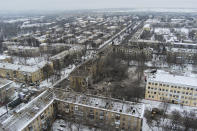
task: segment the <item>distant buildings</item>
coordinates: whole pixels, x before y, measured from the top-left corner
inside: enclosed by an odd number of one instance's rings
[[[162,71],[158,71],[154,73],[148,73],[146,77],[147,77],[146,91],[145,95],[145,99],[152,100],[167,102],[185,105],[188,106],[197,106],[197,78],[191,77],[182,76],[174,74],[172,74]]]
[[[40,54],[40,52],[39,47],[35,47],[25,46],[8,46],[8,53],[11,55],[23,56],[28,57],[33,57],[41,55]]]

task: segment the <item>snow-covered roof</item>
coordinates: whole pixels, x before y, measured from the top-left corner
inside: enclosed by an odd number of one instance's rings
[[[10,84],[14,82],[6,79],[4,79],[0,78],[0,88],[5,87],[5,86]]]
[[[67,92],[61,90],[57,90],[57,88],[54,93],[54,98],[61,101],[69,103],[73,103],[80,106],[85,106],[93,108],[97,108],[99,109],[108,111],[120,114],[123,114],[132,116],[136,117],[141,118],[143,117],[144,109],[144,105],[140,103],[136,103],[125,101],[120,100],[111,98],[101,97],[89,95],[79,94],[75,93]]]
[[[37,64],[38,65],[30,66],[20,65],[16,64],[6,63],[0,63],[0,68],[3,69],[11,70],[15,71],[19,71],[24,72],[31,73],[35,72],[46,65],[47,62],[45,61],[43,61]]]
[[[77,52],[83,50],[84,47],[79,45],[72,45],[70,49],[68,50],[63,51],[54,56],[51,57],[51,60],[61,59],[65,57],[66,55],[74,53],[77,51]],[[69,46],[69,45],[68,44],[68,46]]]
[[[2,60],[12,57],[10,56],[4,55],[0,55],[0,60]]]
[[[49,90],[47,90],[45,91],[29,103],[21,108],[17,113],[17,115],[13,115],[7,119],[2,123],[4,129],[8,131],[20,131],[22,130],[35,119],[47,108],[53,103],[53,93]]]
[[[151,75],[148,77],[148,81],[157,82],[166,83],[172,85],[188,86],[197,88],[197,78],[195,77],[183,76],[174,74],[170,74],[170,73],[164,71],[158,70],[155,74]]]
[[[20,131],[24,129],[26,127],[34,120],[51,105],[54,101],[55,100],[61,101],[69,103],[73,103],[79,105],[81,105],[94,108],[98,108],[98,109],[110,111],[119,114],[123,114],[132,116],[140,118],[142,118],[144,114],[144,104],[139,103],[135,103],[109,98],[101,97],[86,95],[79,94],[72,92],[67,92],[61,89],[57,89],[53,88],[47,90],[42,93],[37,97],[17,111],[15,115],[13,115],[5,120],[2,124],[4,129],[8,131]]]
[[[38,47],[26,46],[9,46],[8,49],[18,50],[16,49],[25,50],[39,50],[39,48]]]

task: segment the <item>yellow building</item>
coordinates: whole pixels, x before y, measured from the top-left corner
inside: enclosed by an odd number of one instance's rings
[[[60,115],[61,113],[62,119],[73,119],[78,122],[80,123],[80,122],[85,124],[98,127],[105,130],[111,130],[118,131],[122,130],[129,131],[141,131],[142,125],[142,120],[144,108],[144,105],[130,102],[122,101],[120,100],[94,96],[89,95],[85,95],[67,92],[60,90],[56,90],[55,92],[57,100],[55,102],[57,106],[57,110]]]
[[[123,130],[128,131],[141,131],[142,127],[142,120],[144,113],[144,105],[139,103],[135,103],[108,98],[86,95],[79,94],[72,92],[68,92],[64,90],[60,89],[48,89],[41,94],[29,103],[23,107],[10,118],[2,123],[2,128],[7,131],[36,131],[49,130],[57,115],[62,119],[73,120],[82,124],[86,124],[90,126],[96,126],[102,129],[117,131]]]
[[[44,77],[43,70],[43,69],[47,63],[47,62],[44,61],[37,64],[38,65],[31,66],[19,65],[8,63],[0,63],[0,77],[1,77],[13,80],[14,81],[16,81],[28,83],[36,83],[41,81],[45,79]],[[51,66],[53,66],[51,62],[50,65]]]
[[[146,88],[145,99],[159,101],[163,101],[168,102],[185,105],[188,106],[197,106],[197,78],[191,77],[183,76],[172,74],[162,71],[157,71],[156,73],[152,74],[147,74],[147,81]]]
[[[54,108],[53,101],[54,103],[53,94],[51,90],[46,90],[48,91],[45,91],[29,103],[23,107],[21,108],[19,112],[15,112],[13,116],[9,119],[4,122],[2,128],[7,131],[36,131],[49,130],[49,128],[51,125],[54,119]]]

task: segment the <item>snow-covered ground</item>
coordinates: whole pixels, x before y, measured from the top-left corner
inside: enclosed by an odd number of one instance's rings
[[[197,107],[186,106],[182,106],[178,104],[172,104],[168,103],[167,114],[171,114],[172,112],[176,110],[180,112],[181,113],[185,112],[183,111],[188,111],[188,112],[192,111],[196,113],[197,113]],[[147,100],[143,99],[141,102],[145,104],[145,111],[146,109],[151,111],[154,107],[155,108],[161,109],[163,106],[162,107],[162,102],[156,101]],[[143,121],[142,131],[163,131],[163,129],[156,126],[150,127],[147,123],[146,119],[144,116]],[[169,125],[171,124],[170,121],[171,120],[165,119],[166,121],[161,123],[164,125]]]
[[[93,128],[80,124],[68,122],[65,121],[60,119],[58,119],[53,123],[52,127],[52,131],[100,131],[100,130]]]
[[[74,70],[76,66],[73,64],[74,65],[69,65],[68,67],[63,69],[61,72],[61,79],[67,77],[68,77],[69,74]]]

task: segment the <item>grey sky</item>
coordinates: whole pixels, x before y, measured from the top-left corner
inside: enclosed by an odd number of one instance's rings
[[[173,7],[180,8],[197,8],[197,0],[0,0],[0,10],[48,10],[65,10],[70,9],[83,9],[112,8],[131,8],[135,7],[139,8],[148,7],[146,8],[159,7],[164,7],[175,8]]]

